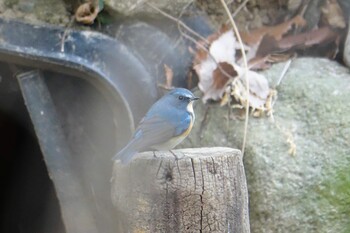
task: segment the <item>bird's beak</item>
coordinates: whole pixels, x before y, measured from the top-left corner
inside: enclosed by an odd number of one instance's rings
[[[198,100],[200,98],[198,97],[192,97],[191,100],[192,101]]]

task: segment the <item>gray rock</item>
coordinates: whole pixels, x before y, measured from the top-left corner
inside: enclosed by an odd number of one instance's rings
[[[288,0],[288,6],[287,4],[288,10],[292,11],[296,11],[300,6],[302,4],[302,0]]]
[[[278,88],[278,99],[274,108],[274,122],[268,118],[249,118],[248,138],[244,160],[250,198],[250,220],[252,232],[306,232],[310,233],[335,232],[350,232],[350,104],[350,79],[349,70],[334,62],[324,59],[302,58],[294,61]],[[197,121],[189,139],[181,145],[185,147],[212,146],[228,146],[240,149],[243,135],[244,121],[238,120],[237,114],[231,114],[230,118],[236,118],[227,122],[228,109],[217,105],[205,106],[200,103],[195,106]],[[284,64],[279,64],[264,72],[272,87],[281,74]],[[296,155],[290,155],[288,151],[291,145],[295,145]]]
[[[114,10],[115,11],[124,15],[132,15],[138,13],[150,12],[152,13],[156,12],[155,10],[148,6],[145,2],[149,3],[167,12],[171,12],[171,16],[172,15],[176,17],[182,10],[185,6],[191,2],[193,1],[189,0],[175,0],[171,1],[157,0],[146,0],[148,1],[142,0],[105,0],[104,2],[106,7]]]
[[[0,1],[0,11],[1,17],[5,18],[10,19],[22,20],[29,23],[38,24],[46,23],[59,25],[66,26],[70,20],[71,15],[66,8],[64,1],[52,0],[5,0],[2,2]]]

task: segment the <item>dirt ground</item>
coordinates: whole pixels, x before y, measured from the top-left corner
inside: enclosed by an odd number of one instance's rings
[[[234,14],[234,18],[241,29],[251,29],[258,28],[264,25],[272,25],[282,21],[287,16],[294,14],[301,2],[300,0],[249,0],[242,9],[240,6],[245,4],[243,0],[235,1],[230,1],[226,1],[230,10]],[[222,6],[219,1],[203,0],[198,0],[197,5],[207,12],[210,17],[212,18],[213,22],[219,25],[227,22],[227,16]]]
[[[71,16],[66,5],[63,1],[57,0],[0,0],[0,17],[11,19],[23,20],[24,21],[35,24],[46,23],[64,26],[68,24]]]
[[[0,0],[0,16],[6,18],[24,20],[24,21],[36,24],[41,23],[46,23],[65,26],[69,23],[71,18],[73,15],[73,10],[71,5],[67,5],[64,0]],[[272,25],[282,21],[285,18],[293,14],[300,4],[301,0],[250,0],[245,5],[245,6],[237,11],[235,17],[236,22],[241,29],[249,29],[258,28],[264,25]],[[227,17],[219,1],[203,0],[197,0],[196,5],[208,13],[215,25],[219,27],[223,23],[227,22]],[[244,1],[243,0],[237,1],[228,0],[227,3],[233,14],[241,6]]]

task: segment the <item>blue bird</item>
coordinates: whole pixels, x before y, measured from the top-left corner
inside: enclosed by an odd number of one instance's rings
[[[193,101],[200,98],[194,96],[192,92],[183,88],[175,88],[169,92],[152,105],[151,107],[139,124],[130,142],[120,151],[113,157],[113,160],[120,160],[124,165],[130,162],[135,154],[147,150],[170,150],[183,141],[189,134],[193,126],[195,119],[195,115],[193,109]]]

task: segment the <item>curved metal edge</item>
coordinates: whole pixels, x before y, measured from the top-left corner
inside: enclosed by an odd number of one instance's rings
[[[0,19],[0,60],[7,62],[40,68],[77,76],[86,79],[91,82],[96,86],[107,87],[114,97],[122,100],[126,109],[130,122],[130,133],[134,128],[134,119],[140,119],[136,112],[145,112],[154,101],[156,96],[149,93],[156,92],[156,85],[146,80],[152,80],[151,76],[140,61],[132,54],[124,44],[117,40],[96,32],[70,30],[65,33],[64,28],[32,25],[17,21]],[[62,39],[63,34],[66,34],[66,39]]]

